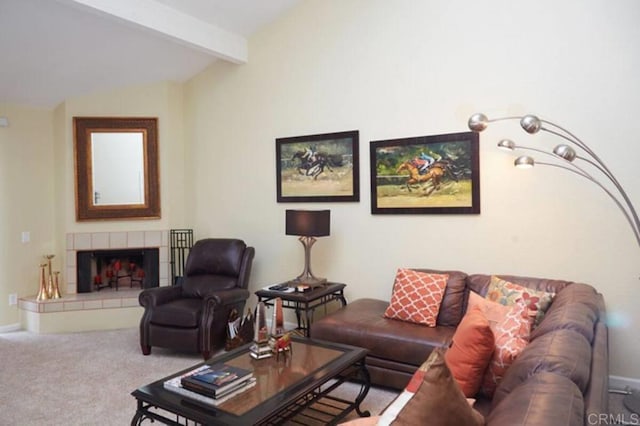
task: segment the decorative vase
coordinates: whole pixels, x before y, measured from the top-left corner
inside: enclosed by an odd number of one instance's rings
[[[40,301],[49,299],[49,295],[47,291],[45,275],[45,269],[47,265],[45,264],[41,264],[40,266],[41,270],[40,277],[40,284],[38,293],[36,297],[37,300]]]
[[[62,297],[59,288],[59,279],[60,271],[55,271],[54,273],[55,277],[52,294],[51,292],[50,297],[50,298],[55,299],[59,299]]]
[[[54,285],[52,271],[52,264],[51,259],[56,256],[54,254],[50,254],[45,256],[47,260],[47,285],[46,289],[48,296],[48,298],[53,298],[54,290]]]

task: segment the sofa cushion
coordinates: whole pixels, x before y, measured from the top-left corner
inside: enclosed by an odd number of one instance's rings
[[[445,352],[445,360],[450,370],[466,397],[475,396],[479,389],[483,378],[483,374],[493,354],[495,343],[494,335],[487,319],[480,308],[476,306],[468,311],[461,321],[454,334],[450,348]]]
[[[427,359],[416,372],[404,392],[397,397],[390,406],[386,408],[378,423],[380,425],[427,425],[435,426],[484,425],[484,418],[470,406],[448,368],[445,362],[442,348],[433,351]]]
[[[520,301],[512,306],[511,310],[497,326],[495,336],[495,348],[491,360],[483,378],[482,387],[483,394],[492,398],[496,388],[514,361],[527,345],[530,332],[530,320],[528,314],[528,306],[522,301]]]
[[[489,286],[487,290],[486,298],[504,305],[512,305],[521,300],[525,301],[529,309],[532,325],[532,329],[538,326],[542,320],[546,311],[551,304],[555,293],[551,293],[532,289],[500,278],[496,276],[492,276]]]
[[[600,318],[601,313],[605,312],[605,306],[601,295],[592,287],[588,285],[580,283],[573,283],[555,296],[552,307],[557,307],[570,302],[580,303],[588,307]]]
[[[593,340],[594,334],[594,325],[597,320],[597,316],[589,306],[581,303],[574,302],[558,303],[554,302],[551,308],[545,315],[545,317],[541,324],[532,332],[530,340],[534,340],[538,337],[554,330],[563,329],[567,329],[572,330],[584,336],[590,344]]]
[[[487,424],[494,425],[550,426],[582,426],[586,424],[584,420],[584,405],[581,392],[572,381],[563,376],[548,372],[540,372],[532,376],[515,388],[494,407],[486,418]]]
[[[381,300],[364,298],[357,300],[321,319],[312,323],[310,333],[312,338],[325,340],[362,347],[369,349],[368,357],[376,357],[418,367],[426,358],[435,347],[448,346],[455,331],[454,327],[428,327],[412,323],[385,318],[382,316],[389,302]]]
[[[531,376],[544,371],[563,376],[575,383],[582,394],[586,391],[589,381],[592,351],[591,346],[584,336],[574,331],[565,329],[559,329],[545,334],[532,341],[511,366],[505,374],[494,395],[492,403],[494,407],[503,399]]]
[[[418,271],[437,274],[445,274],[449,276],[445,289],[445,292],[441,304],[437,320],[437,325],[454,327],[459,324],[465,312],[466,298],[467,291],[466,288],[466,280],[467,274],[463,272],[455,270],[414,269]]]
[[[447,281],[448,275],[426,273],[409,269],[400,268],[397,272],[393,288],[391,300],[384,314],[384,317],[426,325],[431,327],[435,327],[437,317]]]

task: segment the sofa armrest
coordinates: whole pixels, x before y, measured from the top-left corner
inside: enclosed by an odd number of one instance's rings
[[[182,290],[180,286],[171,286],[167,287],[159,287],[144,289],[139,295],[139,304],[144,307],[158,306],[180,297]]]
[[[585,414],[588,418],[592,418],[601,414],[610,412],[608,404],[609,400],[609,373],[608,364],[609,360],[608,351],[608,329],[604,322],[600,321],[596,324],[595,331],[595,335],[592,347],[592,356],[589,386],[586,391],[584,396],[585,408]]]

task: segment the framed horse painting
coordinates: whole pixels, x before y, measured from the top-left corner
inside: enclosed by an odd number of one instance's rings
[[[370,145],[371,179],[371,214],[480,214],[479,147],[478,133],[473,132],[458,133],[377,141],[372,141]]]
[[[294,137],[276,138],[277,202],[323,202],[346,201],[359,201],[359,131],[340,132]]]

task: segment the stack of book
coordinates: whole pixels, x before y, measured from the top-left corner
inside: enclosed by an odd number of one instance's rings
[[[215,406],[255,386],[256,380],[252,371],[225,364],[208,365],[206,364],[181,376],[175,377],[164,382],[164,388],[199,401],[207,403]]]

